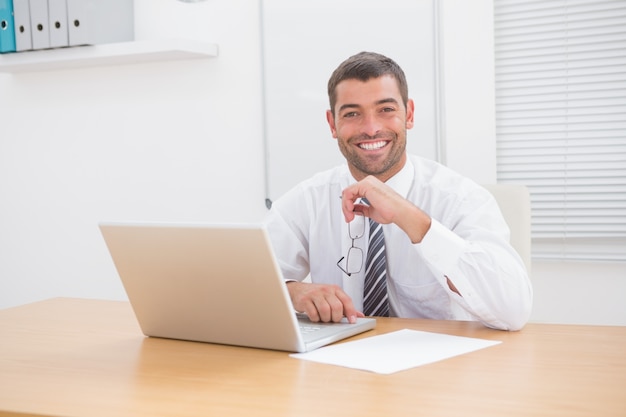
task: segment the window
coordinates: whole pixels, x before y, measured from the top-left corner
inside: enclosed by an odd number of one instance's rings
[[[626,261],[626,0],[601,1],[565,0],[494,0],[496,80],[497,166],[499,182],[527,184],[531,193],[533,258]]]

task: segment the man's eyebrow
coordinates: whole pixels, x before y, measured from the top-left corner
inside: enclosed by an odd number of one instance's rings
[[[395,104],[399,104],[397,100],[395,98],[389,97],[391,98],[382,99],[376,102],[376,105],[384,104],[389,103]]]
[[[339,107],[338,111],[342,111],[346,109],[350,109],[359,108],[360,106],[356,104],[344,104]]]
[[[387,104],[388,103],[395,104],[399,104],[397,100],[395,98],[389,97],[391,98],[387,98],[379,100],[375,102],[375,105]],[[348,109],[354,109],[362,107],[358,104],[354,104],[348,103],[344,104],[339,107],[338,111],[342,111]]]

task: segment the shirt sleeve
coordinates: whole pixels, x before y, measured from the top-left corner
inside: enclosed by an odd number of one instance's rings
[[[508,242],[509,231],[495,202],[488,199],[479,207],[475,207],[475,202],[465,200],[462,208],[455,210],[459,214],[453,219],[446,219],[451,225],[445,225],[433,218],[431,227],[421,243],[415,245],[415,247],[451,298],[472,316],[489,327],[505,330],[520,330],[529,319],[532,302],[532,288],[523,261]],[[447,283],[448,279],[453,283],[460,295],[450,289]]]
[[[306,246],[306,239],[298,234],[298,230],[294,225],[290,225],[277,209],[272,208],[269,213],[266,219],[266,225],[271,242],[284,278],[286,282],[293,281],[301,281],[308,275],[310,270],[309,265],[308,252]]]

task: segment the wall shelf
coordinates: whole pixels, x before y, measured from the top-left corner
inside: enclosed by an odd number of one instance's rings
[[[120,65],[164,61],[212,58],[218,56],[218,44],[188,40],[144,40],[137,41],[42,50],[18,52],[0,55],[0,72],[9,73],[21,73],[101,66]]]

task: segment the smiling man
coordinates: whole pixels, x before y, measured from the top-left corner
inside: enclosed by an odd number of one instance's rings
[[[478,320],[490,327],[506,330],[519,330],[527,322],[532,306],[532,287],[522,260],[509,243],[509,230],[493,197],[484,189],[472,181],[435,162],[406,153],[407,130],[414,126],[414,103],[408,96],[408,88],[403,70],[392,60],[377,53],[363,52],[346,59],[333,73],[328,84],[330,107],[326,114],[330,130],[348,164],[318,174],[291,190],[273,204],[267,219],[268,230],[295,309],[306,314],[314,321],[338,321],[345,316],[351,322],[364,315],[466,320]]]

